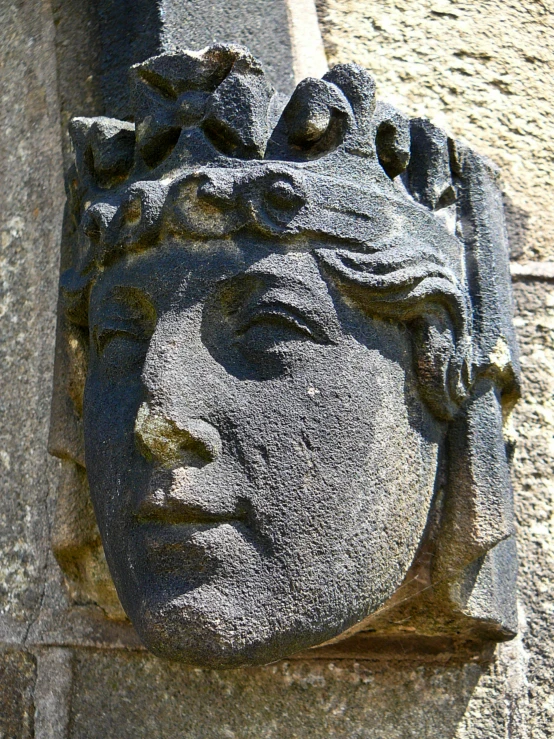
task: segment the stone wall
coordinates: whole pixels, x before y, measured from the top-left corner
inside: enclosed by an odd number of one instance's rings
[[[411,113],[427,112],[497,161],[504,170],[515,257],[525,264],[515,267],[516,322],[521,342],[526,395],[515,416],[520,441],[516,458],[516,486],[521,567],[520,585],[523,638],[499,646],[492,657],[416,659],[400,652],[395,658],[301,659],[249,670],[221,672],[182,667],[149,656],[91,610],[72,608],[49,544],[61,464],[46,454],[54,347],[56,297],[63,204],[62,127],[69,112],[96,112],[94,50],[89,47],[92,19],[83,1],[70,18],[57,1],[0,2],[2,78],[0,313],[0,411],[0,736],[87,739],[144,737],[318,739],[323,736],[344,739],[492,739],[545,739],[553,733],[552,668],[552,582],[554,569],[553,500],[554,285],[550,279],[552,254],[552,160],[547,69],[552,60],[545,43],[552,17],[542,3],[473,4],[359,0],[325,0],[318,9],[330,63],[352,59],[369,67],[379,81],[379,95]],[[73,87],[61,84],[80,71]]]
[[[48,3],[0,3],[0,47],[2,51],[2,80],[0,180],[0,223],[1,245],[0,268],[0,405],[2,421],[0,431],[0,735],[4,737],[30,737],[34,736],[37,657],[28,647],[28,632],[38,617],[45,597],[48,563],[52,561],[49,544],[49,515],[54,503],[59,463],[46,453],[52,385],[52,364],[56,318],[56,287],[59,264],[59,244],[64,199],[55,57],[53,53],[54,24]]]
[[[553,91],[554,43],[553,39],[554,11],[552,4],[533,0],[498,2],[487,0],[478,3],[461,0],[370,0],[318,0],[318,10],[329,63],[355,61],[369,69],[378,81],[377,94],[411,115],[424,115],[492,158],[503,172],[513,254],[516,259],[551,259],[554,233],[554,186],[551,175],[554,158],[554,122],[551,115],[551,102]]]

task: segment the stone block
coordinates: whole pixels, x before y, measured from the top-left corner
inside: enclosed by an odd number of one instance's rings
[[[345,661],[282,662],[266,667],[232,671],[215,671],[190,668],[149,657],[120,653],[89,652],[78,655],[72,699],[71,739],[86,739],[109,736],[116,721],[118,739],[174,739],[321,739],[411,739],[415,737],[453,739],[464,716],[473,691],[488,668],[475,664],[443,666]],[[503,736],[506,713],[500,704],[485,723],[490,733],[471,735],[471,739],[489,739]]]
[[[34,739],[34,713],[33,692],[36,675],[36,661],[32,655],[22,651],[0,651],[0,736],[4,739]]]

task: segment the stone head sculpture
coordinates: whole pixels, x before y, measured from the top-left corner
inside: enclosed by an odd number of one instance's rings
[[[239,46],[214,46],[204,51],[165,53],[132,68],[133,121],[75,118],[70,127],[77,160],[69,178],[68,254],[60,283],[65,321],[86,358],[86,373],[74,394],[82,411],[86,469],[100,534],[120,600],[146,646],[160,656],[219,666],[264,663],[335,638],[362,623],[398,591],[426,539],[433,514],[439,521],[433,569],[446,581],[511,536],[510,487],[502,423],[518,392],[502,209],[491,165],[423,119],[409,120],[389,106],[375,103],[373,79],[356,65],[338,65],[321,80],[304,79],[287,102],[273,93],[258,62]]]

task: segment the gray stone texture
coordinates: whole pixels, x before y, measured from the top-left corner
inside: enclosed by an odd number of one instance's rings
[[[34,726],[36,739],[56,739],[66,736],[69,719],[73,671],[73,654],[71,650],[62,648],[51,647],[36,650],[37,657],[36,681],[34,694],[35,716]]]
[[[36,675],[36,662],[33,655],[20,650],[6,650],[0,652],[0,736],[7,739],[32,739],[34,735],[34,690]]]
[[[263,664],[335,638],[360,624],[384,633],[368,616],[384,607],[390,634],[399,615],[388,600],[405,601],[416,552],[426,549],[434,598],[403,614],[417,637],[511,638],[517,630],[512,493],[501,420],[519,396],[518,355],[513,333],[508,258],[501,199],[490,164],[423,118],[410,121],[382,106],[375,121],[374,79],[357,65],[338,65],[322,78],[301,80],[278,120],[264,69],[244,47],[218,44],[201,53],[172,50],[131,68],[131,122],[105,117],[72,119],[70,126],[76,160],[68,175],[68,229],[60,282],[60,317],[51,438],[52,453],[86,467],[91,496],[110,568],[121,601],[145,645],[156,654],[204,666]],[[100,606],[99,594],[78,586],[80,572],[91,569],[77,550],[57,542],[54,550],[79,602],[86,590]],[[78,540],[85,517],[80,494],[71,501],[71,483],[60,488],[56,518],[71,509]],[[398,178],[408,161],[401,143],[412,140],[404,185]]]
[[[164,33],[164,41],[168,49],[185,48],[200,49],[215,42],[230,41],[247,46],[254,55],[261,60],[272,84],[281,93],[291,93],[294,86],[292,71],[292,59],[291,42],[288,26],[286,1],[247,0],[231,5],[225,0],[213,0],[209,2],[189,2],[184,14],[183,3],[178,0],[163,0]]]
[[[179,0],[98,0],[54,0],[52,6],[56,27],[56,38],[62,119],[65,126],[73,115],[102,114],[123,117],[129,115],[128,76],[130,66],[161,52],[182,48],[201,49],[215,42],[231,41],[247,46],[263,62],[273,86],[281,93],[290,93],[294,87],[291,44],[289,36],[286,4],[285,0],[273,0],[269,3],[259,0],[250,0],[231,6],[222,0],[206,3],[190,0],[184,3]]]
[[[554,624],[553,590],[554,562],[554,485],[553,481],[554,459],[554,284],[546,282],[533,282],[528,280],[515,284],[515,323],[520,339],[522,369],[524,378],[524,398],[515,413],[514,425],[518,440],[514,467],[516,498],[516,510],[520,566],[519,588],[527,625],[523,635],[523,642],[529,660],[526,671],[529,688],[529,728],[533,739],[546,739],[554,734],[554,702],[553,698],[554,652],[553,640]]]
[[[2,418],[1,476],[1,583],[12,583],[1,595],[0,730],[8,738],[32,736],[32,715],[36,712],[37,737],[64,737],[68,721],[71,736],[102,739],[107,736],[236,737],[410,737],[437,739],[549,739],[554,731],[552,628],[553,531],[552,527],[553,325],[554,295],[548,269],[530,269],[515,289],[525,394],[514,421],[519,434],[515,471],[523,638],[500,646],[491,665],[421,663],[313,660],[296,667],[294,662],[232,673],[206,672],[165,663],[136,651],[105,649],[116,641],[132,644],[114,625],[107,640],[105,619],[81,618],[83,608],[62,619],[67,607],[59,569],[50,555],[49,523],[53,518],[58,463],[45,453],[48,429],[63,192],[59,117],[102,112],[94,103],[92,58],[89,54],[85,2],[72,15],[41,1],[0,3],[2,66],[2,150],[0,186],[2,238],[1,380],[0,403]],[[516,185],[539,214],[544,178],[531,182],[531,166]],[[433,25],[446,5],[439,3],[415,24],[434,40],[444,37]],[[517,215],[526,238],[537,235],[537,254],[549,258],[547,231],[530,231],[526,214]],[[57,101],[53,17],[60,39],[58,67],[61,80],[66,62],[66,84],[60,84],[60,97],[73,102],[65,107]],[[548,104],[549,96],[539,91],[546,78],[537,72],[527,93],[528,109],[538,97]],[[353,38],[367,37],[353,16],[351,29],[336,17],[333,25]],[[488,39],[496,39],[496,4],[488,3]],[[434,90],[440,90],[443,69],[440,65],[425,72]],[[465,98],[464,85],[447,112],[454,123]],[[547,23],[540,6],[530,2],[517,6],[537,9],[536,22],[547,34]],[[489,153],[497,160],[503,155],[492,124]],[[81,87],[70,87],[71,58],[88,74],[71,78]],[[520,31],[510,16],[503,24],[515,38]],[[32,703],[36,669],[39,676],[35,710]],[[493,124],[503,116],[498,110],[486,112]],[[72,668],[75,674],[71,697],[67,688]],[[398,71],[406,60],[402,52],[394,63]],[[535,55],[528,63],[540,69],[542,61]],[[549,162],[545,157],[540,168],[548,173]],[[532,274],[548,275],[537,283]],[[70,645],[65,653],[56,644]],[[478,149],[481,133],[473,139]]]
[[[48,509],[54,499],[59,463],[46,453],[52,384],[52,365],[56,316],[56,299],[53,290],[59,263],[59,242],[64,193],[60,179],[61,159],[55,60],[53,53],[53,24],[49,6],[44,3],[4,3],[0,7],[0,25],[2,57],[2,81],[0,179],[1,276],[0,311],[0,408],[3,421],[0,430],[0,632],[4,641],[23,642],[39,611],[47,579],[46,568],[50,550]]]
[[[464,736],[458,732],[479,682],[488,679],[487,669],[475,664],[436,666],[355,661],[294,661],[241,671],[225,672],[186,668],[173,664],[162,664],[151,657],[137,658],[131,655],[96,653],[79,656],[76,663],[70,739],[88,739],[110,735],[113,717],[117,716],[118,736],[124,739],[139,737],[202,739],[319,739],[324,736],[333,739],[410,739],[414,737],[449,739]],[[507,725],[505,707],[480,698],[480,711],[488,714],[487,733],[468,736],[503,737]],[[110,688],[100,692],[94,687],[101,684]]]

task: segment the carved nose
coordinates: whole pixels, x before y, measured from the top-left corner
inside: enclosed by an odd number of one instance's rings
[[[202,419],[189,419],[184,423],[178,423],[151,409],[147,403],[143,403],[139,408],[135,424],[135,437],[139,448],[144,457],[168,469],[173,469],[177,467],[193,467],[200,468],[216,460],[221,455],[221,438],[216,428]]]

